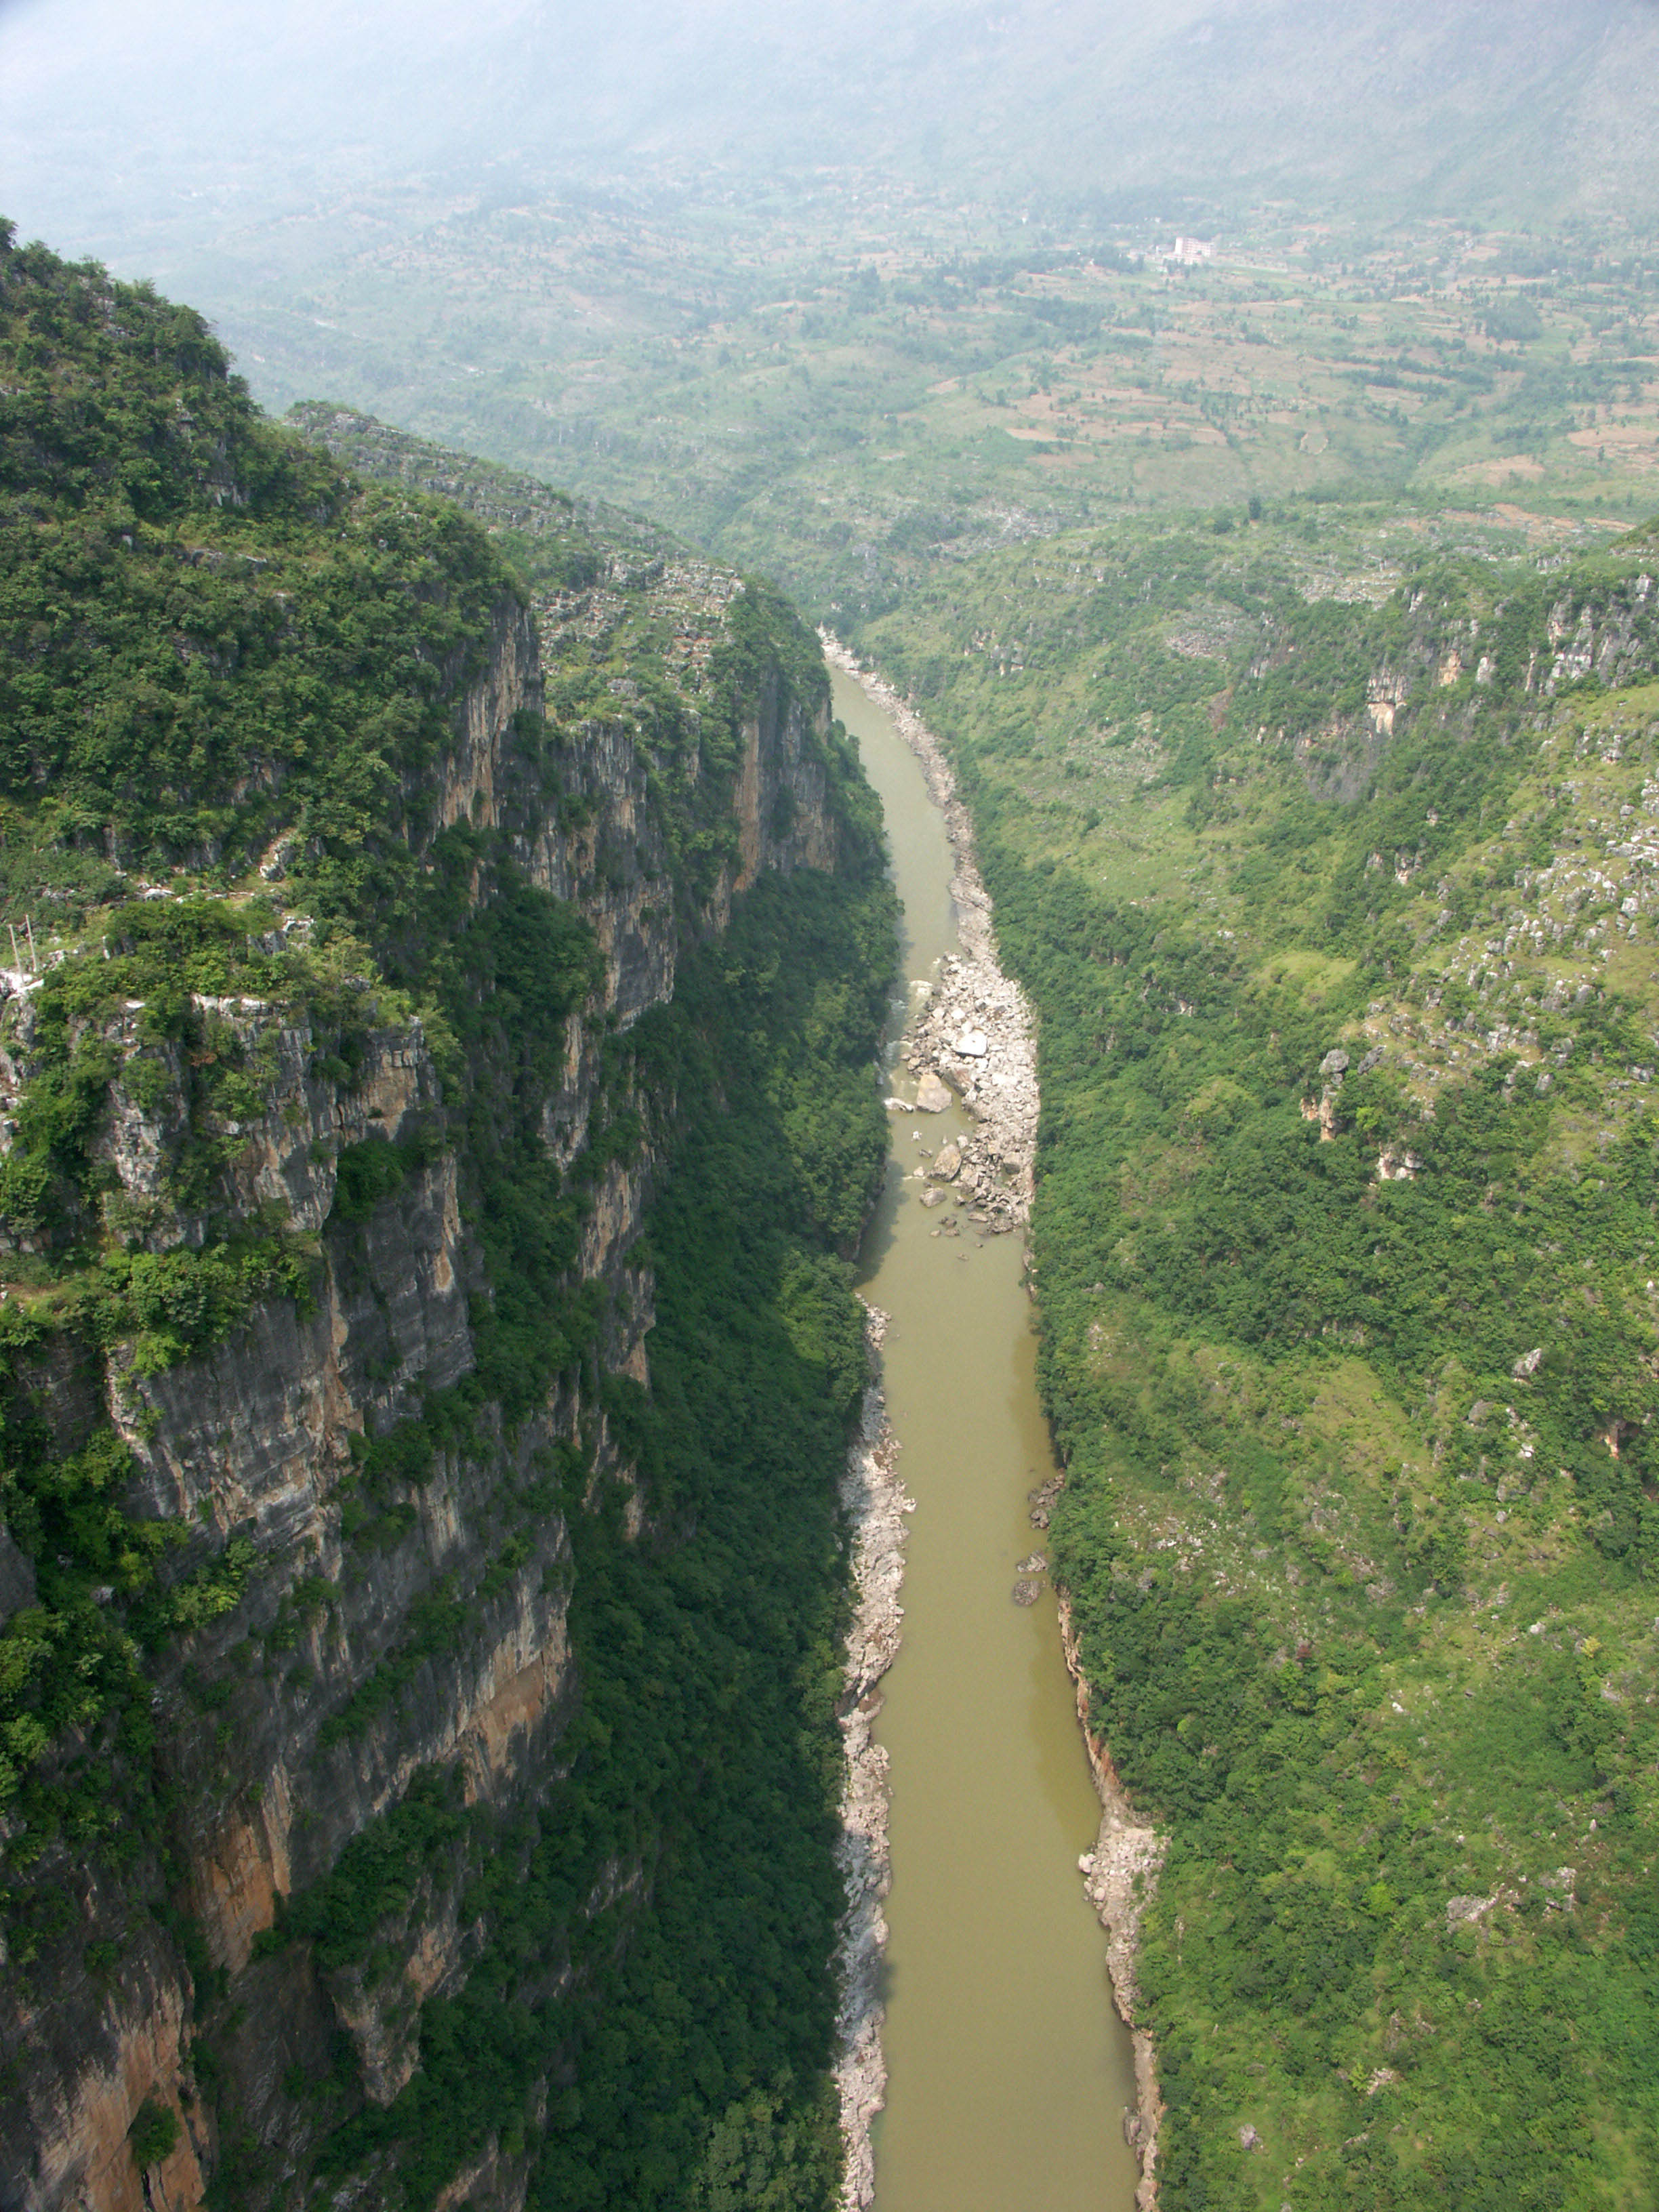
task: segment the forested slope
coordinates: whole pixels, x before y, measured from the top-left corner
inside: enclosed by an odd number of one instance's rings
[[[840,2156],[828,2091],[844,1539],[835,1500],[865,1355],[846,1261],[885,1148],[871,1072],[894,945],[877,805],[836,727],[817,643],[775,597],[550,502],[529,587],[475,520],[404,487],[373,488],[259,416],[198,317],[0,231],[0,2203],[24,2206],[295,2203],[716,2205],[746,2176],[781,2206],[826,2204]]]
[[[1652,1911],[1656,1817],[1656,1347],[1659,769],[1659,545],[1499,564],[1424,540],[1396,589],[1376,577],[1376,517],[1290,509],[1245,527],[1124,527],[988,562],[862,638],[949,739],[969,793],[1005,956],[1039,1007],[1043,1101],[1035,1231],[1044,1393],[1068,1470],[1052,1533],[1081,1639],[1092,1726],[1170,1843],[1139,1969],[1165,2098],[1158,2199],[1165,2212],[1228,2206],[1633,2206],[1648,2203],[1659,2144],[1659,1923]]]

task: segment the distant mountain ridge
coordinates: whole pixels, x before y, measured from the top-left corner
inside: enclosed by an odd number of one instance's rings
[[[560,0],[486,0],[462,29],[430,5],[336,22],[303,7],[271,21],[245,8],[179,7],[139,28],[101,0],[0,15],[0,192],[27,228],[47,224],[108,258],[201,246],[345,191],[398,182],[413,224],[447,184],[531,190],[578,175],[639,185],[866,167],[999,204],[1195,198],[1235,212],[1267,195],[1338,200],[1351,210],[1527,221],[1652,210],[1659,176],[1659,11],[1650,0],[1522,0],[1503,10],[1413,0],[1333,11],[1306,0],[1175,1],[1153,15],[1116,1],[1020,0],[994,11],[936,0],[890,8],[850,0],[831,13],[788,0],[763,14],[724,0],[673,13],[637,0],[577,20]]]

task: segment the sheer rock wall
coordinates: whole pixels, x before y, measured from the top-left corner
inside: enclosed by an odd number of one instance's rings
[[[324,1071],[311,1032],[289,1012],[245,1000],[200,1003],[264,1054],[270,1073],[262,1115],[246,1124],[218,1199],[246,1219],[271,1208],[316,1243],[313,1301],[272,1298],[218,1349],[147,1375],[120,1353],[71,1359],[40,1382],[60,1449],[71,1451],[109,1415],[139,1467],[128,1511],[181,1516],[196,1530],[180,1565],[243,1538],[258,1557],[238,1610],[180,1641],[160,1664],[153,1713],[174,1802],[165,1875],[152,1842],[140,1844],[127,1882],[97,1881],[63,1843],[48,1847],[65,1896],[65,1925],[23,1972],[0,1973],[0,2206],[7,2212],[191,2212],[224,2156],[194,2078],[192,2015],[200,1974],[227,1975],[236,2009],[220,2060],[254,2145],[264,2202],[281,2199],[319,2124],[284,2079],[325,2075],[347,2038],[368,2101],[389,2103],[415,2066],[422,2005],[462,1984],[479,1939],[440,1885],[428,1884],[388,1938],[376,1977],[321,1972],[304,1944],[260,1952],[284,1898],[304,1890],[433,1761],[460,1769],[467,1801],[521,1802],[556,1766],[558,1739],[580,1695],[566,1632],[571,1547],[556,1512],[537,1521],[512,1570],[484,1584],[501,1540],[495,1499],[554,1444],[580,1440],[601,1469],[610,1459],[602,1413],[567,1378],[509,1442],[498,1420],[492,1452],[441,1453],[428,1480],[401,1486],[399,1522],[367,1559],[342,1536],[342,1504],[357,1440],[383,1434],[475,1365],[470,1302],[488,1294],[481,1254],[462,1210],[455,1154],[441,1149],[360,1223],[333,1213],[341,1147],[444,1126],[443,1085],[418,1019],[377,1029],[354,1079]],[[833,866],[837,839],[811,728],[779,678],[763,680],[742,719],[728,855],[704,900],[677,904],[665,817],[645,732],[627,710],[564,726],[544,753],[524,738],[543,711],[544,673],[535,613],[513,600],[499,607],[484,673],[456,701],[453,745],[429,785],[404,793],[414,843],[459,822],[504,832],[526,878],[578,906],[602,958],[599,984],[568,1023],[544,1133],[562,1166],[582,1152],[599,1085],[604,1038],[672,994],[678,950],[726,924],[732,898],[763,870]],[[651,1194],[653,1152],[603,1170],[583,1224],[580,1275],[605,1285],[602,1364],[646,1382],[652,1279],[629,1258]],[[175,1054],[162,1086],[113,1082],[99,1152],[151,1251],[202,1242],[204,1224],[169,1205],[162,1170],[184,1111],[185,1069]],[[447,1592],[470,1607],[459,1643],[421,1660],[398,1694],[345,1735],[328,1728],[410,1635],[412,1612]],[[736,580],[693,605],[662,569],[640,582],[707,659]],[[447,2194],[510,2209],[521,2203],[527,2161],[491,2151]],[[9,1091],[29,1066],[30,986],[18,975],[0,1010]],[[179,2120],[176,2147],[141,2176],[128,2133],[146,2103]],[[166,1888],[195,1920],[206,1950],[195,1957],[137,1900]],[[0,1608],[27,1602],[27,1561],[0,1558]],[[109,1038],[126,1073],[140,1052],[137,1009]],[[295,1662],[276,1672],[253,1656],[285,1622]],[[647,1125],[665,1127],[673,1102],[653,1101]]]

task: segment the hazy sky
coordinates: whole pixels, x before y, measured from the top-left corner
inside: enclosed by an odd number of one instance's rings
[[[683,175],[727,161],[805,163],[907,157],[919,122],[942,114],[972,129],[986,58],[1012,44],[1026,57],[1074,52],[1081,21],[1091,42],[1115,55],[1200,18],[1202,0],[1164,0],[1161,9],[1106,0],[1012,1],[994,9],[970,0],[365,0],[342,7],[320,0],[0,0],[0,209],[67,251],[96,251],[124,267],[149,252],[170,259],[180,237],[256,221],[368,182],[486,177],[501,168],[533,177],[628,176],[668,165]]]

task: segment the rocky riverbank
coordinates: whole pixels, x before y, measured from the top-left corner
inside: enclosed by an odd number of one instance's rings
[[[915,1509],[896,1469],[897,1446],[887,1419],[879,1358],[888,1316],[866,1304],[866,1342],[872,1364],[858,1436],[849,1454],[841,1496],[855,1538],[852,1573],[855,1603],[848,1638],[841,1721],[846,1763],[837,1855],[847,1899],[838,1943],[837,1969],[841,1991],[835,2070],[846,2158],[841,2212],[866,2212],[875,2196],[871,2127],[884,2100],[887,2072],[882,2048],[882,1966],[888,1930],[882,1906],[891,1886],[888,1827],[888,1753],[872,1737],[883,1702],[878,1685],[895,1659],[901,1641],[905,1516]]]
[[[945,957],[937,982],[913,1017],[903,1047],[904,1064],[917,1081],[915,1107],[924,1112],[942,1111],[958,1097],[976,1123],[971,1135],[941,1152],[932,1170],[934,1178],[955,1183],[961,1199],[994,1234],[1021,1225],[1029,1218],[1039,1100],[1033,1015],[1023,990],[1000,969],[996,951],[992,908],[975,859],[970,817],[957,793],[953,773],[935,736],[888,684],[864,668],[841,642],[823,633],[826,659],[855,680],[883,707],[922,767],[931,797],[944,816],[954,862],[951,883],[963,953]]]
[[[938,739],[902,698],[832,636],[823,633],[825,657],[879,702],[921,764],[931,796],[944,815],[954,861],[951,886],[963,953],[943,960],[939,979],[913,1018],[903,1045],[903,1063],[916,1080],[916,1101],[890,1102],[922,1113],[942,1111],[958,1097],[975,1120],[971,1134],[941,1146],[922,1171],[935,1202],[941,1188],[969,1207],[969,1220],[989,1233],[1006,1232],[1029,1219],[1039,1101],[1033,1016],[1024,992],[1000,969],[995,947],[993,910],[974,856],[972,823]],[[1108,1749],[1087,1729],[1088,1695],[1067,1607],[1061,1597],[1060,1626],[1103,1818],[1096,1847],[1079,1862],[1088,1894],[1106,1931],[1113,1996],[1134,2045],[1138,2105],[1125,2116],[1125,2136],[1141,2164],[1136,2212],[1156,2212],[1158,2136],[1162,2112],[1152,2036],[1137,2021],[1136,1962],[1140,1920],[1164,1854],[1165,1839],[1138,1820],[1115,1774]],[[868,2119],[849,2122],[849,2098],[866,2094],[846,2038],[842,2069],[843,2125],[849,2147],[845,2212],[864,2212],[873,2179],[869,2161]],[[864,1730],[868,1781],[878,1801],[885,1894],[885,1754],[869,1741]],[[867,2112],[879,2109],[884,2082],[878,2002],[867,2045],[876,2087]],[[903,1565],[895,1546],[892,1646],[896,1649],[897,1588]],[[1050,1498],[1045,1488],[1032,1520],[1046,1527]],[[854,2004],[854,1983],[847,1978],[843,2018]],[[849,1801],[854,1792],[854,1740],[849,1734]],[[878,1960],[883,1924],[871,1958]]]
[[[1142,2175],[1136,2194],[1137,2212],[1155,2212],[1158,2198],[1156,2168],[1159,2124],[1163,2113],[1152,2033],[1137,2021],[1139,1997],[1136,1968],[1141,1915],[1152,1895],[1167,1843],[1158,1832],[1139,1820],[1116,1774],[1108,1748],[1088,1728],[1088,1693],[1068,1604],[1063,1595],[1059,1601],[1062,1644],[1069,1672],[1077,1687],[1078,1712],[1103,1813],[1096,1848],[1079,1860],[1088,1895],[1107,1933],[1109,1969],[1116,2008],[1133,2038],[1139,2106],[1125,2117],[1125,2138],[1139,2160]]]

